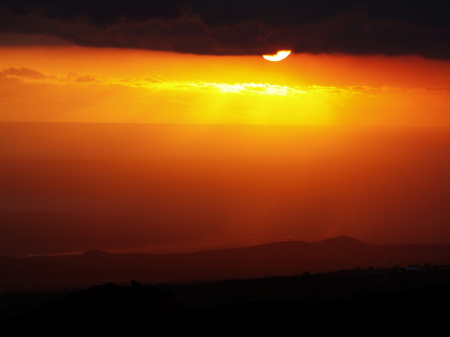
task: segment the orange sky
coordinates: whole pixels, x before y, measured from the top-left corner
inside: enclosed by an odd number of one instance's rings
[[[270,62],[256,56],[206,56],[133,50],[72,47],[2,47],[0,51],[0,121],[108,122],[161,123],[322,125],[450,125],[447,109],[450,100],[448,79],[450,75],[450,61],[427,60],[417,57],[354,56],[293,54],[281,62]]]
[[[342,235],[348,235],[372,244],[425,243],[450,242],[448,201],[450,197],[449,158],[450,137],[448,127],[358,127],[231,125],[192,125],[41,123],[0,123],[0,255],[14,254],[18,255],[84,251],[92,249],[114,250],[189,251],[205,248],[245,246],[282,240],[301,240],[314,241]]]
[[[0,47],[0,249],[0,254],[20,255],[82,251],[91,249],[122,250],[176,251],[247,245],[284,240],[317,240],[346,234],[371,243],[429,243],[450,242],[448,201],[450,188],[448,151],[449,147],[450,61],[436,61],[410,56],[397,57],[293,54],[281,62],[269,62],[258,56],[204,56],[134,50],[69,47]]]

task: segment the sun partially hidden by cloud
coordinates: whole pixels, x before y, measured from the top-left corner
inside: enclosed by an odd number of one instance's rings
[[[284,59],[290,55],[291,51],[292,50],[281,50],[276,53],[277,54],[271,55],[263,55],[263,58],[269,61],[280,61]]]
[[[133,48],[210,55],[261,55],[269,50],[291,49],[303,53],[342,53],[356,55],[419,55],[432,59],[450,59],[450,48],[448,44],[450,28],[448,17],[449,5],[446,1],[428,1],[426,6],[421,1],[395,2],[359,0],[346,1],[344,6],[334,0],[310,1],[291,1],[267,0],[258,2],[234,0],[216,2],[183,0],[152,1],[130,0],[124,2],[110,2],[106,9],[103,2],[79,1],[74,6],[65,1],[53,1],[7,0],[0,3],[0,45],[11,46],[44,45],[49,46],[74,44],[83,46],[100,47]]]
[[[202,56],[112,49],[104,50],[75,47],[5,48],[1,51],[4,56],[0,62],[0,121],[113,122],[232,124],[259,124],[396,125],[450,125],[450,118],[446,112],[450,98],[447,79],[450,74],[450,61],[428,61],[418,58],[405,58],[324,56],[294,55],[282,63],[269,63],[257,57],[236,57]]]

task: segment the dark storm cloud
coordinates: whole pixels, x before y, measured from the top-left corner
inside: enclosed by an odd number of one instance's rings
[[[59,38],[69,42],[85,46],[132,48],[175,51],[189,53],[222,55],[257,54],[272,52],[279,48],[292,49],[296,52],[325,53],[346,53],[362,55],[380,54],[391,55],[418,54],[429,58],[450,59],[450,4],[444,1],[345,1],[279,0],[258,1],[220,0],[216,1],[196,0],[167,0],[89,1],[85,0],[69,1],[43,0],[39,1],[21,0],[2,0],[0,4],[0,33],[38,34]]]

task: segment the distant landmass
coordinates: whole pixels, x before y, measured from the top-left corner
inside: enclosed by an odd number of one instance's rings
[[[396,266],[406,266],[414,264],[436,264],[441,265],[450,264],[450,244],[430,245],[370,245],[349,237],[344,236],[312,243],[298,241],[278,242],[242,248],[208,250],[191,253],[163,254],[111,254],[96,250],[77,255],[43,256],[22,258],[10,257],[0,257],[0,281],[12,284],[17,281],[106,280],[133,279],[157,282],[172,281],[217,280],[224,279],[247,278],[294,275],[306,272],[315,273],[357,268],[382,268]]]

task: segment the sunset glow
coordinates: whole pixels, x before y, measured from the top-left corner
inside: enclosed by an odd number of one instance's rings
[[[247,2],[232,1],[211,5],[204,2],[149,2],[115,3],[106,11],[103,3],[37,2],[25,0],[0,4],[0,134],[0,255],[54,254],[87,250],[179,252],[295,240],[315,241],[344,234],[371,243],[425,243],[450,242],[449,180],[450,118],[450,28],[447,18],[431,13],[425,16],[413,6],[380,6],[363,2],[339,6],[331,2],[326,11],[315,2],[262,2],[257,7]]]
[[[446,330],[450,281],[450,1],[297,0],[227,1],[181,0],[0,0],[0,322],[5,335],[18,336],[91,331],[106,335],[133,335],[148,331],[156,335],[194,335],[204,331],[209,335],[289,335],[294,331],[308,335],[346,335],[349,331],[406,332]]]
[[[105,50],[74,47],[46,48],[10,48],[1,50],[1,82],[0,121],[65,122],[98,122],[236,124],[320,125],[450,125],[450,119],[445,108],[450,99],[446,84],[450,71],[450,62],[436,62],[413,57],[386,58],[374,57],[293,55],[275,68],[256,57],[220,57],[126,50]]]

